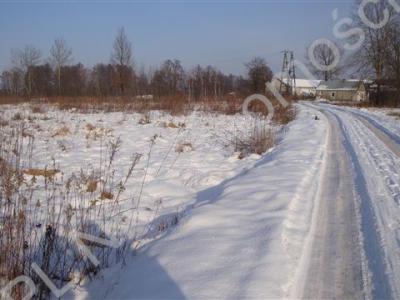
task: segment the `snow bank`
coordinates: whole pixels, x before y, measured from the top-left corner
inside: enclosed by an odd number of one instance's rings
[[[318,186],[319,171],[325,149],[326,121],[318,112],[319,120],[315,120],[315,111],[301,105],[297,119],[291,123],[283,140],[277,147],[256,162],[252,158],[240,167],[232,168],[229,159],[221,161],[213,169],[195,168],[189,157],[178,169],[186,169],[184,175],[175,170],[170,177],[180,180],[186,176],[189,191],[182,188],[171,180],[147,185],[149,193],[156,194],[173,202],[186,197],[183,217],[177,225],[160,238],[147,244],[136,252],[132,251],[134,255],[122,268],[118,266],[103,271],[96,280],[74,290],[68,297],[84,299],[116,299],[149,298],[155,299],[202,298],[277,298],[288,297],[304,271],[300,262],[302,255],[307,249],[307,237],[310,230],[315,196]],[[201,165],[216,158],[217,152],[195,162]],[[189,186],[208,186],[196,193]],[[202,173],[195,177],[188,175],[192,169]],[[125,132],[126,138],[131,133]]]
[[[392,113],[396,113],[394,114],[400,115],[400,109],[393,109],[385,108],[381,109],[375,108],[369,108],[367,109],[361,109],[361,113],[362,112],[366,115],[374,119],[387,128],[391,131],[395,133],[400,137],[400,126],[399,117],[389,115]]]

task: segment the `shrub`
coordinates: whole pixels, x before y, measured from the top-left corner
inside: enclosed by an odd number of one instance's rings
[[[49,290],[32,269],[32,263],[35,262],[56,286],[62,286],[72,279],[79,281],[83,276],[96,274],[99,269],[109,265],[111,256],[115,254],[115,262],[120,261],[125,254],[126,247],[115,250],[92,243],[87,245],[101,264],[97,268],[82,255],[82,251],[78,249],[74,232],[76,231],[97,237],[108,238],[109,233],[118,236],[124,235],[119,227],[104,221],[118,212],[117,200],[107,203],[101,201],[95,206],[86,205],[98,199],[114,199],[114,195],[120,196],[133,173],[132,171],[140,159],[140,155],[133,156],[127,173],[124,179],[116,185],[114,161],[115,153],[119,148],[119,142],[110,142],[105,152],[109,160],[102,160],[99,165],[102,180],[95,181],[93,174],[98,174],[98,170],[82,170],[77,174],[72,174],[68,177],[54,175],[62,171],[54,167],[36,168],[26,167],[24,161],[30,162],[29,156],[35,147],[33,142],[23,142],[23,126],[12,124],[8,127],[2,127],[0,131],[0,289],[8,282],[22,275],[31,276],[38,288],[37,298],[42,299],[48,297]],[[21,299],[25,292],[22,284],[10,291],[14,299]]]
[[[56,136],[64,137],[70,134],[71,133],[68,127],[64,126],[56,130],[54,134],[53,133],[52,137],[58,137]]]
[[[40,114],[44,114],[46,111],[43,105],[33,105],[32,103],[31,108],[32,113]]]
[[[390,112],[386,115],[392,116],[398,118],[400,118],[400,112]]]
[[[177,153],[181,153],[193,151],[194,148],[193,147],[191,143],[189,142],[181,142],[183,143],[178,143],[175,149],[175,150]]]
[[[96,127],[90,123],[87,123],[86,126],[86,130],[88,131],[92,131],[96,129]]]
[[[242,159],[251,154],[256,154],[261,155],[270,149],[275,145],[275,138],[273,130],[265,121],[265,119],[261,117],[256,117],[253,122],[254,122],[250,131],[242,135],[236,134],[232,142],[234,145],[234,151],[239,153],[238,159]]]
[[[274,108],[274,114],[272,120],[275,124],[281,125],[285,125],[294,120],[296,117],[297,112],[295,107],[292,105],[285,107],[281,106],[283,105],[279,105]]]
[[[19,121],[23,119],[22,114],[19,112],[18,112],[14,114],[12,118],[12,120],[17,121]]]
[[[59,174],[60,170],[54,169],[31,169],[33,168],[22,171],[24,174],[37,177],[40,176],[47,178],[49,178],[54,177],[58,172]]]
[[[139,119],[138,123],[142,125],[149,124],[151,123],[150,117],[150,113],[148,112],[144,114],[143,114],[141,118]]]

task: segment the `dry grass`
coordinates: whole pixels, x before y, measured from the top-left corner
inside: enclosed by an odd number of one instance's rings
[[[46,113],[46,111],[44,105],[32,104],[31,105],[31,109],[32,113],[38,114],[42,114]]]
[[[140,99],[133,97],[95,97],[91,96],[71,97],[50,97],[45,99],[40,103],[31,102],[32,112],[44,113],[46,106],[55,106],[62,110],[73,110],[82,113],[111,112],[120,112],[131,113],[136,112],[145,114],[143,118],[139,123],[146,124],[150,121],[146,116],[149,111],[156,110],[164,111],[174,115],[187,115],[194,111],[215,112],[223,114],[230,115],[241,113],[243,101],[245,97],[222,97],[221,99],[207,98],[200,101],[195,101],[189,102],[186,97],[182,95],[158,98],[150,100]],[[283,109],[272,95],[267,96],[274,104],[276,116],[276,122],[280,124],[285,124],[293,118],[293,111],[290,109]],[[257,112],[263,115],[269,114],[264,104],[256,100],[251,103],[249,110],[253,112]],[[24,101],[22,98],[3,97],[3,102],[0,99],[0,103],[20,103]],[[288,99],[290,103],[293,99]],[[284,115],[288,112],[288,116]]]
[[[226,136],[226,143],[223,145],[226,147],[231,147],[234,152],[238,153],[238,158],[242,159],[252,154],[256,154],[261,155],[266,152],[270,149],[275,146],[275,127],[271,125],[267,118],[264,116],[257,115],[249,120],[251,122],[250,127],[245,126],[247,129],[238,128],[233,132],[228,131],[230,130],[224,132],[224,136]]]
[[[97,189],[98,185],[98,181],[94,180],[90,180],[87,185],[86,192],[90,193],[94,193]]]
[[[275,109],[274,114],[272,120],[273,123],[280,125],[285,125],[289,123],[295,119],[297,114],[296,108],[292,105],[285,107],[279,105],[274,108]]]
[[[183,143],[178,143],[175,149],[175,152],[179,153],[190,152],[194,150],[194,149],[193,145],[189,142],[181,142]]]
[[[111,192],[105,191],[103,191],[100,196],[100,199],[103,200],[111,200],[115,197],[114,196]]]
[[[71,133],[69,128],[65,126],[64,126],[60,128],[55,131],[55,133],[51,136],[54,137],[64,137],[70,135]]]
[[[9,125],[9,121],[8,120],[4,120],[1,116],[0,118],[0,127],[4,127]]]
[[[145,113],[154,110],[166,111],[172,115],[185,115],[189,114],[194,110],[209,112],[217,112],[231,115],[241,112],[241,105],[244,98],[227,97],[216,100],[212,98],[189,102],[185,95],[179,95],[152,99],[153,100],[138,99],[134,97],[97,97],[91,96],[69,97],[49,97],[43,100],[40,104],[33,102],[28,102],[33,106],[35,110],[41,110],[37,107],[55,106],[61,110],[73,110],[82,113],[111,112],[134,112]],[[17,104],[27,101],[22,98],[10,98],[3,98],[3,103],[0,98],[0,103]]]
[[[246,139],[240,139],[236,140],[235,148],[235,152],[239,152],[238,159],[242,159],[251,154],[256,154],[261,155],[270,149],[275,146],[275,139],[274,135],[271,130],[263,129],[257,129]]]
[[[235,152],[239,152],[239,160],[251,154],[256,154],[261,155],[270,149],[275,146],[275,135],[273,129],[273,127],[265,122],[265,118],[270,113],[262,102],[256,100],[252,102],[249,108],[249,111],[255,113],[254,123],[251,131],[243,136],[235,136],[231,142],[233,143]],[[281,126],[289,123],[295,119],[297,112],[294,106],[289,101],[289,105],[285,107],[281,105],[276,101],[273,101],[274,109],[274,113],[271,120],[273,124]],[[272,97],[268,96],[271,100]]]
[[[111,262],[110,256],[114,255],[112,261],[119,262],[125,257],[127,248],[124,246],[115,250],[90,244],[91,252],[100,260],[100,267],[95,267],[86,260],[80,251],[68,251],[76,247],[76,239],[72,232],[76,231],[108,239],[104,232],[118,236],[128,233],[120,232],[122,228],[104,221],[120,211],[116,201],[111,202],[101,201],[96,206],[86,206],[98,199],[117,199],[121,196],[136,164],[140,160],[140,155],[133,156],[129,169],[123,181],[116,185],[114,159],[119,143],[104,149],[106,160],[101,160],[98,169],[83,170],[78,174],[72,174],[68,177],[56,175],[61,171],[54,167],[42,169],[36,168],[26,168],[24,161],[31,162],[34,149],[33,141],[28,142],[22,138],[24,127],[19,123],[11,122],[10,127],[1,127],[0,133],[0,289],[6,283],[21,275],[30,276],[37,286],[38,292],[35,299],[49,299],[49,291],[31,267],[34,261],[56,286],[63,286],[73,277],[79,280],[88,275],[93,276],[102,268],[108,266]],[[24,294],[24,285],[19,285],[11,291],[12,299],[22,299]],[[93,174],[98,174],[99,170],[102,181],[94,180]],[[24,175],[33,176],[28,180]],[[131,229],[136,233],[135,224]],[[133,213],[131,218],[137,217]]]
[[[187,103],[184,97],[180,96],[170,97],[164,97],[161,99],[145,100],[147,99],[139,99],[127,96],[128,97],[52,97],[48,99],[48,103],[55,105],[62,110],[68,110],[73,109],[83,113],[88,112],[92,113],[101,111],[104,112],[135,112],[144,113],[153,110],[158,110],[167,111],[174,115],[179,115],[184,114],[187,107]]]
[[[386,114],[389,116],[395,117],[399,119],[400,119],[400,112],[390,112]]]
[[[27,138],[34,138],[34,135],[30,132],[29,132],[25,129],[23,129],[22,133],[22,137]]]
[[[87,145],[89,148],[91,140],[92,141],[95,141],[102,138],[107,137],[112,137],[113,135],[113,129],[111,128],[106,128],[101,126],[97,127],[89,123],[86,126],[87,133],[86,133],[85,137],[88,143]]]
[[[0,96],[0,105],[9,104],[21,104],[27,102],[27,99],[23,98],[25,97],[8,96]]]
[[[138,124],[143,125],[150,124],[151,122],[150,113],[148,112],[146,113],[144,113],[140,119],[139,118]]]
[[[175,122],[171,121],[167,122],[162,122],[160,123],[160,127],[165,128],[170,128],[174,129],[181,128],[186,128],[186,124],[183,122],[179,122],[176,124]]]
[[[19,112],[18,112],[14,114],[12,118],[12,120],[16,121],[20,121],[23,120],[23,117],[21,113]]]
[[[41,176],[46,178],[50,178],[54,177],[57,173],[60,173],[60,170],[56,169],[41,169],[31,168],[23,171],[24,174],[37,177]]]
[[[166,126],[166,127],[171,128],[179,128],[179,126],[175,124],[175,123],[171,121],[172,122],[167,123]]]
[[[92,131],[96,129],[96,127],[90,123],[87,123],[86,126],[85,125],[87,131]]]

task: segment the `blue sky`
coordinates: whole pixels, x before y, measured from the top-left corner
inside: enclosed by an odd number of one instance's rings
[[[314,40],[321,37],[332,38],[332,28],[334,24],[331,13],[335,8],[339,8],[339,17],[348,16],[353,1],[276,0],[272,1],[181,1],[135,1],[131,0],[107,1],[8,1],[0,0],[0,70],[10,66],[10,50],[20,48],[27,44],[31,44],[41,49],[46,58],[54,38],[63,37],[73,50],[74,61],[90,66],[98,62],[109,62],[114,37],[119,27],[123,26],[133,46],[136,67],[155,66],[164,60],[170,58],[179,58],[187,69],[198,63],[203,65],[211,64],[227,72],[238,74],[244,74],[243,63],[255,56],[264,57],[275,71],[278,71],[281,60],[281,49],[293,49],[298,58],[303,58],[306,46]]]

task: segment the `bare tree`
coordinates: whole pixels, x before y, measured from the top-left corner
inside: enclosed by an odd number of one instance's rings
[[[61,73],[62,67],[66,64],[71,60],[72,50],[72,49],[68,47],[64,39],[56,39],[53,45],[50,50],[50,61],[55,67],[56,72],[57,76],[58,92],[59,96],[61,93]]]
[[[321,78],[326,81],[330,80],[340,75],[342,71],[342,67],[339,65],[335,66],[333,65],[336,59],[338,59],[335,55],[335,51],[329,46],[327,44],[321,43],[314,48],[312,53],[309,53],[310,47],[308,47],[306,52],[307,54],[308,65],[311,71],[316,77]],[[335,44],[334,45],[339,51],[339,56],[343,55],[343,51]],[[328,70],[323,69],[319,66],[327,67]],[[314,61],[310,58],[310,55],[313,55]],[[334,67],[329,69],[330,66],[334,66]]]
[[[136,79],[136,94],[139,95],[145,95],[149,93],[149,77],[145,70],[144,66],[143,65]]]
[[[174,95],[178,94],[181,89],[182,91],[182,83],[184,76],[184,71],[179,60],[173,60],[167,59],[163,64],[161,68],[161,70],[164,76],[164,80],[166,84],[167,88],[166,93],[169,95]]]
[[[12,50],[12,61],[14,65],[22,70],[25,74],[26,79],[25,82],[25,88],[27,96],[30,98],[32,94],[33,75],[32,68],[40,63],[41,57],[41,51],[35,48],[34,46],[28,45],[24,49],[20,50]]]
[[[33,83],[32,96],[37,96],[41,97],[46,96],[52,96],[54,89],[54,85],[53,81],[54,77],[54,73],[50,64],[46,62],[46,64],[37,65],[37,66],[30,67],[33,79]]]
[[[12,69],[4,71],[3,72],[1,77],[2,83],[2,87],[7,95],[9,95],[20,96],[23,91],[24,87],[23,80],[23,74],[21,70],[17,68],[12,68]]]
[[[399,105],[400,103],[400,26],[391,26],[388,32],[389,36],[388,44],[386,48],[385,63],[386,69],[385,76],[393,82],[396,87],[397,91],[397,95],[396,104]]]
[[[188,72],[184,74],[185,76],[185,89],[188,95],[189,101],[196,100],[210,100],[212,98],[216,100],[236,91],[245,97],[249,92],[248,83],[249,81],[240,77],[236,77],[232,74],[226,75],[219,70],[212,66],[208,66],[204,67],[197,65]],[[242,84],[245,82],[246,87]]]
[[[259,93],[263,93],[265,90],[265,83],[272,80],[273,74],[271,70],[264,59],[259,57],[256,57],[249,62],[245,64],[248,70],[248,76],[250,80],[252,92]]]
[[[114,83],[117,76],[114,66],[110,64],[106,65],[102,64],[98,64],[94,66],[94,67],[91,73],[90,84],[90,89],[93,95],[104,97],[105,96],[114,96],[117,92],[116,87]]]
[[[123,94],[125,90],[127,82],[129,79],[129,73],[131,73],[132,55],[132,49],[131,44],[126,36],[124,28],[120,28],[115,39],[113,49],[112,58],[112,62],[117,66],[117,70],[119,77],[120,92]]]
[[[364,7],[362,11],[366,19],[373,24],[380,24],[386,20],[385,25],[373,27],[360,17],[359,8],[362,1],[361,0],[357,0],[355,9],[353,16],[357,23],[357,26],[361,28],[365,34],[365,40],[360,51],[355,52],[352,58],[353,62],[357,67],[358,73],[363,75],[364,77],[371,76],[375,77],[377,84],[377,104],[381,104],[380,90],[380,86],[385,74],[385,67],[387,52],[387,47],[390,43],[390,29],[394,24],[396,16],[392,6],[386,1],[380,1],[375,4],[370,4]],[[386,11],[389,14],[386,16]]]
[[[69,96],[81,96],[85,94],[88,84],[88,72],[83,65],[83,64],[79,63],[75,65],[70,65],[62,67],[63,81],[63,94]],[[107,83],[110,84],[110,82]]]

